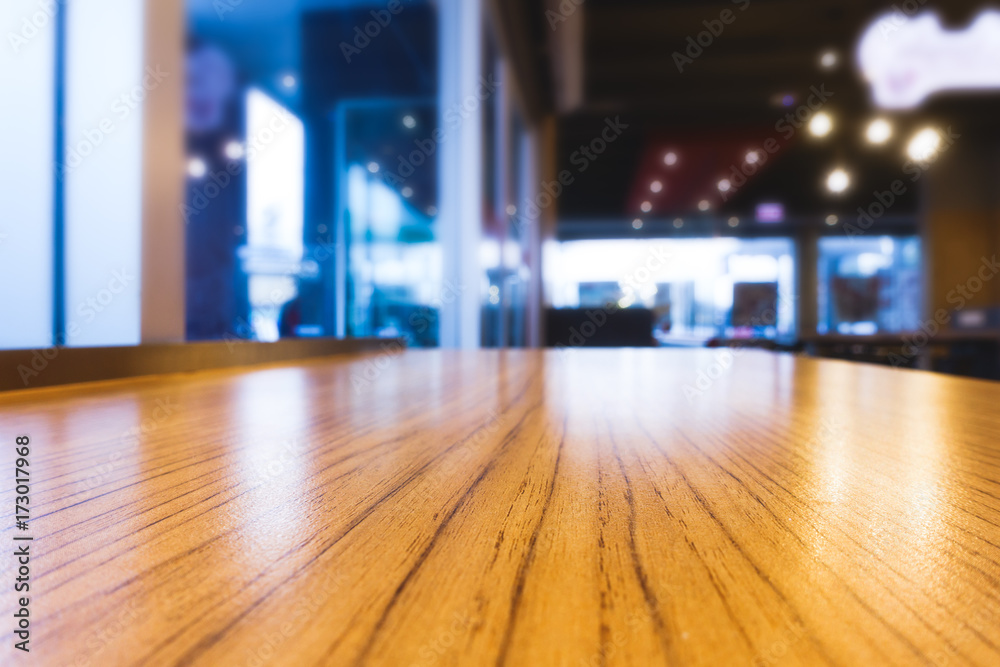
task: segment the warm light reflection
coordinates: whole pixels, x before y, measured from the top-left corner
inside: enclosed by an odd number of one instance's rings
[[[932,378],[922,378],[900,385],[881,369],[824,364],[809,376],[808,393],[796,392],[795,414],[816,415],[807,426],[810,437],[804,444],[803,455],[812,464],[803,479],[812,480],[795,489],[796,494],[816,500],[824,509],[814,515],[813,551],[816,558],[835,567],[850,567],[855,557],[834,544],[840,535],[851,535],[860,553],[874,553],[882,562],[897,564],[913,582],[932,591],[950,566],[939,556],[930,563],[927,554],[944,554],[951,528],[946,517],[946,506],[958,502],[949,486],[941,483],[955,474],[949,469],[957,424],[950,424],[948,392]],[[874,404],[891,391],[898,400],[899,411],[866,413],[863,418],[852,406]]]
[[[868,126],[866,130],[866,138],[869,143],[877,145],[882,144],[889,140],[892,135],[892,126],[887,120],[879,118],[872,121]]]
[[[848,174],[845,170],[839,168],[832,171],[828,176],[826,182],[826,187],[830,192],[838,194],[844,192],[850,186],[850,178]]]
[[[808,125],[809,132],[814,136],[821,138],[829,135],[833,128],[833,121],[830,115],[825,112],[818,112],[813,116]]]
[[[280,468],[296,474],[304,474],[306,462],[300,456],[287,456],[288,444],[304,437],[309,421],[307,410],[311,403],[307,394],[305,370],[296,368],[284,368],[248,374],[240,377],[236,388],[237,422],[228,442],[244,461],[244,473],[259,480],[278,476]]]
[[[226,456],[233,462],[231,469],[239,475],[242,487],[252,490],[242,511],[253,516],[254,520],[245,522],[240,548],[232,557],[241,558],[248,567],[271,562],[287,550],[286,541],[306,530],[307,517],[301,510],[302,484],[314,470],[317,443],[311,438],[309,410],[316,404],[309,395],[307,370],[299,368],[282,368],[251,373],[238,377],[234,390],[235,409],[230,418],[229,434],[223,444],[227,447]]]
[[[941,133],[935,128],[928,127],[921,130],[912,138],[907,147],[907,153],[910,158],[918,162],[927,162],[932,160],[937,154],[941,147],[942,141]]]

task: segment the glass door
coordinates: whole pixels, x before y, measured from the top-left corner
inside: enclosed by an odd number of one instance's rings
[[[412,348],[438,346],[440,308],[451,293],[443,279],[443,256],[437,226],[438,144],[447,138],[437,127],[437,106],[432,99],[373,99],[342,102],[337,112],[338,146],[339,222],[338,241],[344,245],[346,264],[341,277],[346,335],[353,337],[404,337]]]

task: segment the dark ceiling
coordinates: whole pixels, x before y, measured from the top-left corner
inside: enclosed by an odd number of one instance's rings
[[[792,110],[806,99],[813,85],[835,92],[827,107],[837,120],[836,132],[824,143],[812,143],[805,135],[792,138],[763,175],[738,194],[712,208],[718,215],[744,214],[762,200],[782,199],[795,215],[818,217],[852,211],[895,178],[903,161],[901,147],[875,154],[860,140],[863,125],[878,112],[871,103],[869,91],[854,65],[854,51],[863,29],[879,16],[905,3],[865,0],[733,0],[702,2],[687,0],[586,0],[581,9],[584,22],[583,71],[583,102],[575,110],[559,114],[559,167],[573,169],[569,158],[579,146],[592,140],[608,116],[619,116],[630,124],[630,131],[610,148],[559,202],[561,219],[606,219],[613,217],[631,222],[637,204],[635,193],[651,176],[648,167],[662,148],[714,129],[735,135],[766,136],[789,110],[781,100],[795,99]],[[521,73],[528,69],[536,107],[552,112],[556,107],[552,70],[557,48],[545,11],[558,3],[541,0],[517,0],[508,5],[507,13],[521,20],[518,33],[526,39],[518,56]],[[959,123],[991,133],[998,110],[997,95],[974,97],[950,96],[932,100],[917,112],[891,114],[900,136],[929,119],[943,123]],[[858,181],[852,196],[829,202],[817,182],[829,165],[846,161],[858,165]],[[952,28],[967,25],[983,6],[983,2],[926,0],[919,11],[933,10]],[[689,61],[678,61],[677,53],[687,54],[689,39],[706,30],[706,20],[720,33]],[[702,195],[693,192],[651,212],[651,218],[690,214],[690,203]],[[894,211],[899,217],[915,216],[919,198],[913,193]],[[839,55],[839,64],[830,70],[820,66],[820,55],[830,49]],[[720,162],[706,177],[713,184],[729,163]],[[717,22],[726,10],[733,15],[728,26]]]
[[[806,90],[821,80],[842,90],[848,102],[864,103],[868,97],[853,65],[853,52],[860,34],[874,19],[906,3],[879,0],[586,0],[581,7],[585,25],[584,67],[585,79],[585,110],[598,113],[621,112],[655,114],[664,119],[729,119],[735,111],[759,115],[769,109],[773,95]],[[545,0],[520,0],[528,34],[535,42],[536,66],[552,67],[549,58],[551,33]],[[958,28],[969,23],[985,5],[981,0],[909,0],[923,10],[934,10],[948,26]],[[701,54],[679,70],[673,54],[686,52],[690,39],[706,30],[705,22],[714,22],[728,9],[735,17]],[[829,72],[819,69],[820,54],[831,48],[841,53],[841,67]]]

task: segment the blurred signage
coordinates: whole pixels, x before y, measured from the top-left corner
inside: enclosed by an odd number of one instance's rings
[[[304,233],[304,190],[305,140],[303,123],[277,102],[257,89],[249,89],[247,96],[247,216],[248,246],[285,251],[302,258]]]
[[[780,223],[785,221],[785,210],[783,205],[779,203],[762,203],[757,206],[756,213],[756,220],[761,223]]]
[[[314,259],[303,258],[301,252],[293,252],[285,249],[260,246],[246,245],[237,249],[237,255],[241,262],[242,271],[249,275],[284,276],[294,276],[304,280],[317,280],[320,274],[319,265]]]
[[[1000,90],[1000,11],[985,10],[964,30],[947,30],[935,14],[928,12],[914,16],[901,9],[878,18],[864,33],[858,47],[858,61],[863,74],[871,85],[875,102],[883,108],[903,109],[917,106],[934,93],[949,90]]]
[[[731,321],[733,327],[742,328],[764,328],[776,326],[778,314],[778,283],[734,283],[733,288],[734,294]]]

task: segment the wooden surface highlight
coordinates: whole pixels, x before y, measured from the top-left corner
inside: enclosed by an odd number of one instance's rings
[[[565,352],[419,351],[110,382],[0,395],[0,426],[4,455],[2,539],[12,543],[14,435],[32,438],[32,655],[15,657],[9,638],[0,649],[0,663],[54,665],[1000,665],[1000,385],[922,373],[764,353],[697,350],[573,350]],[[10,620],[15,601],[9,590],[0,600],[2,616]],[[12,580],[13,558],[2,557],[0,577]]]

